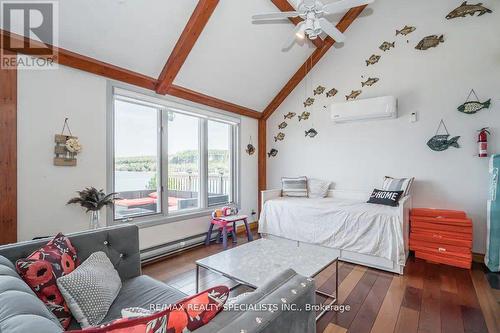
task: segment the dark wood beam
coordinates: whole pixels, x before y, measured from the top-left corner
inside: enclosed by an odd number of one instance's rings
[[[263,112],[262,118],[267,120],[293,90],[304,78],[335,43],[335,42],[331,37],[327,37],[324,41],[323,46],[315,50],[312,54],[296,72],[265,109]],[[337,28],[344,33],[351,24],[360,14],[367,5],[353,8],[348,11],[337,25]]]
[[[257,119],[261,118],[261,113],[257,111],[244,107],[228,102],[209,96],[196,92],[192,90],[174,85],[171,85],[166,92],[166,94],[198,103],[208,106],[227,111],[237,114]]]
[[[158,79],[158,84],[155,91],[160,94],[165,94],[179,72],[184,63],[215,9],[219,1],[220,0],[200,0],[197,5],[183,31],[167,61]]]
[[[0,245],[17,242],[17,68],[3,69],[0,65],[0,146],[1,144],[0,154]],[[5,57],[15,57],[17,54],[4,50],[3,53]],[[0,61],[4,59],[0,55]]]
[[[259,204],[258,210],[260,215],[262,202],[261,201],[261,191],[266,190],[267,184],[267,170],[266,172],[267,164],[267,152],[266,143],[267,137],[266,120],[261,118],[258,123],[258,206]]]
[[[151,90],[155,90],[157,83],[156,79],[103,62],[60,48],[55,48],[57,56],[53,60],[59,64],[91,73]],[[222,109],[223,110],[254,118],[260,118],[261,113],[241,106],[192,91],[178,86],[174,86],[169,89],[169,94],[178,97],[186,99],[197,103]],[[33,45],[42,47],[41,44],[18,35],[0,29],[1,37],[10,39],[10,45],[16,45],[16,43],[27,41]],[[41,57],[38,54],[33,56]],[[1,45],[8,45],[4,43]],[[47,56],[42,57],[47,58]]]
[[[48,46],[52,48],[56,55],[53,59],[53,61],[63,65],[112,79],[127,83],[147,89],[154,90],[157,84],[157,80],[148,76],[100,61],[89,57],[78,54],[62,48],[58,48],[53,46]],[[0,29],[2,40],[9,39],[9,43],[2,42],[2,47],[8,44],[11,45],[18,45],[25,42],[35,45],[42,46],[43,44],[22,36]],[[37,57],[52,58],[48,56],[35,55]]]
[[[289,0],[271,0],[274,5],[283,12],[291,11],[295,11],[295,8],[287,1]],[[313,40],[309,40],[318,48],[319,48],[323,46],[323,40],[319,37]],[[294,24],[295,26],[304,20],[299,17],[293,17],[288,19]]]

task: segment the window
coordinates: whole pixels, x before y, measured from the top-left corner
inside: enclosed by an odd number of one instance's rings
[[[121,89],[118,95],[116,87],[113,99],[112,125],[110,129],[112,133],[112,153],[110,157],[112,175],[110,185],[113,191],[118,193],[113,215],[113,220],[159,221],[173,219],[179,215],[198,214],[229,203],[237,203],[238,195],[237,169],[239,152],[237,148],[239,126],[238,119],[191,107],[177,104],[157,98],[130,93],[132,98]]]
[[[170,111],[168,121],[168,207],[171,212],[189,209],[195,209],[200,207],[200,152],[199,135],[200,119],[194,117],[172,112]]]

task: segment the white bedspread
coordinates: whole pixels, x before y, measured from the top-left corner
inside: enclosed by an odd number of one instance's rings
[[[302,198],[277,198],[266,201],[259,222],[259,232],[294,240],[381,257],[396,262],[401,265],[405,265],[405,257],[402,224],[399,217],[399,208],[361,202],[329,198],[318,199]]]

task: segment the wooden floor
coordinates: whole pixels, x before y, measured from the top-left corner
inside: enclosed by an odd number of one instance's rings
[[[317,323],[317,332],[323,333],[362,332],[387,333],[394,332],[413,333],[411,332],[476,333],[486,332],[500,333],[500,306],[495,297],[495,290],[491,289],[482,267],[477,263],[472,271],[428,263],[419,259],[410,258],[405,268],[405,274],[402,276],[343,262],[339,266],[339,304],[350,305],[350,311],[342,313],[330,312],[323,316]],[[213,244],[207,247],[202,246],[158,262],[143,267],[143,273],[165,282],[189,294],[195,294],[195,260],[223,251],[221,244]],[[316,284],[321,291],[334,292],[335,270],[333,265],[324,270],[316,279]],[[201,289],[220,284],[231,286],[235,283],[212,272],[200,270]],[[240,287],[233,291],[233,295],[250,290],[245,287]],[[243,244],[247,241],[239,235],[238,244]],[[317,301],[324,303],[326,299],[318,296]]]

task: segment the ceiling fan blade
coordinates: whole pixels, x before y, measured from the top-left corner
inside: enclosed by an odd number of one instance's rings
[[[303,21],[297,25],[291,38],[283,45],[282,50],[285,51],[289,50],[296,42],[298,38],[302,38],[301,39],[305,38],[305,22]]]
[[[293,17],[297,17],[301,14],[300,13],[296,11],[289,11],[287,12],[277,12],[273,13],[257,14],[252,16],[253,21],[254,20],[260,20],[275,19],[279,19]]]
[[[323,11],[327,14],[329,14],[341,12],[348,9],[360,6],[369,4],[374,2],[374,0],[342,0],[329,4],[327,4],[323,6]]]
[[[326,19],[324,18],[319,18],[318,21],[320,26],[323,31],[337,42],[344,42],[345,40],[345,35]]]

